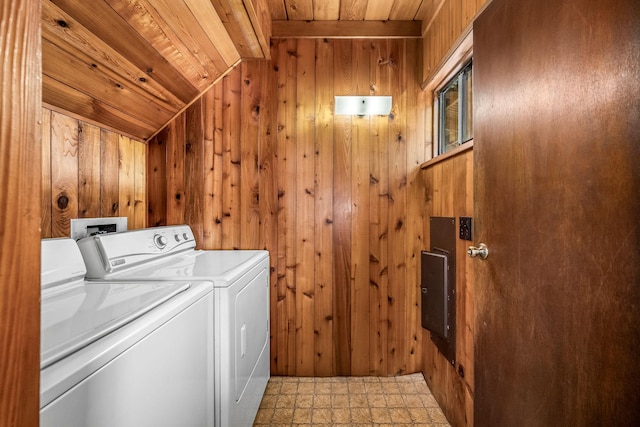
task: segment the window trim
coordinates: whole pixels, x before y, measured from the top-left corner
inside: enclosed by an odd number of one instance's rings
[[[473,52],[473,29],[470,27],[467,33],[460,37],[459,42],[451,50],[438,69],[433,73],[429,83],[424,86],[425,91],[431,92],[433,101],[432,118],[432,159],[445,154],[439,154],[440,133],[439,115],[438,117],[439,107],[438,92],[451,80],[472,60]],[[473,142],[472,138],[469,142]]]
[[[439,132],[434,135],[438,135],[437,144],[437,155],[442,155],[447,152],[443,150],[445,137],[443,125],[444,121],[444,116],[440,114],[440,102],[445,90],[451,86],[457,81],[458,85],[458,134],[459,146],[473,140],[473,137],[468,139],[464,139],[466,128],[466,120],[463,120],[467,107],[468,98],[466,97],[467,81],[463,77],[466,71],[472,69],[473,62],[471,58],[469,62],[465,63],[456,74],[443,85],[440,89],[435,91],[435,96],[438,101],[438,111],[434,111],[434,116],[437,116]]]

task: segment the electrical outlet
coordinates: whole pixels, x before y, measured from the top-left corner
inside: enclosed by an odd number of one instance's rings
[[[460,239],[469,241],[473,240],[472,233],[472,217],[459,217],[460,223],[459,235]]]

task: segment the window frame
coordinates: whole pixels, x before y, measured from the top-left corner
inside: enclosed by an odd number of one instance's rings
[[[462,66],[460,70],[439,89],[435,91],[437,98],[438,109],[437,113],[438,125],[437,155],[441,155],[466,143],[473,140],[473,134],[470,138],[464,139],[467,130],[467,122],[466,118],[468,101],[467,92],[467,80],[464,76],[471,72],[471,78],[473,78],[472,67],[473,61],[471,59]],[[445,133],[446,129],[445,124],[446,116],[444,113],[444,108],[443,99],[448,89],[457,83],[458,85],[458,130],[457,147],[445,151],[445,145],[446,137]],[[473,109],[471,119],[473,124]]]
[[[431,142],[432,160],[435,162],[437,157],[444,157],[453,150],[446,153],[439,153],[440,136],[439,113],[439,101],[438,92],[451,80],[472,60],[473,54],[473,30],[471,26],[460,38],[456,44],[449,52],[434,72],[426,80],[423,89],[432,94],[432,109],[430,115],[432,115],[431,128]],[[458,147],[473,146],[473,139]]]

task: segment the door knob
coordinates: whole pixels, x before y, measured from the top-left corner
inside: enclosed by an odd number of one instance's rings
[[[468,248],[467,253],[471,258],[480,257],[481,259],[485,259],[488,257],[489,251],[488,247],[483,243],[481,243],[477,246],[479,247],[471,246]]]

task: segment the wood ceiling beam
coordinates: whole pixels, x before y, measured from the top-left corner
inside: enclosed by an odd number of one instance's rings
[[[272,38],[419,38],[422,36],[421,31],[421,21],[408,20],[396,21],[294,21],[274,20],[272,24]]]

